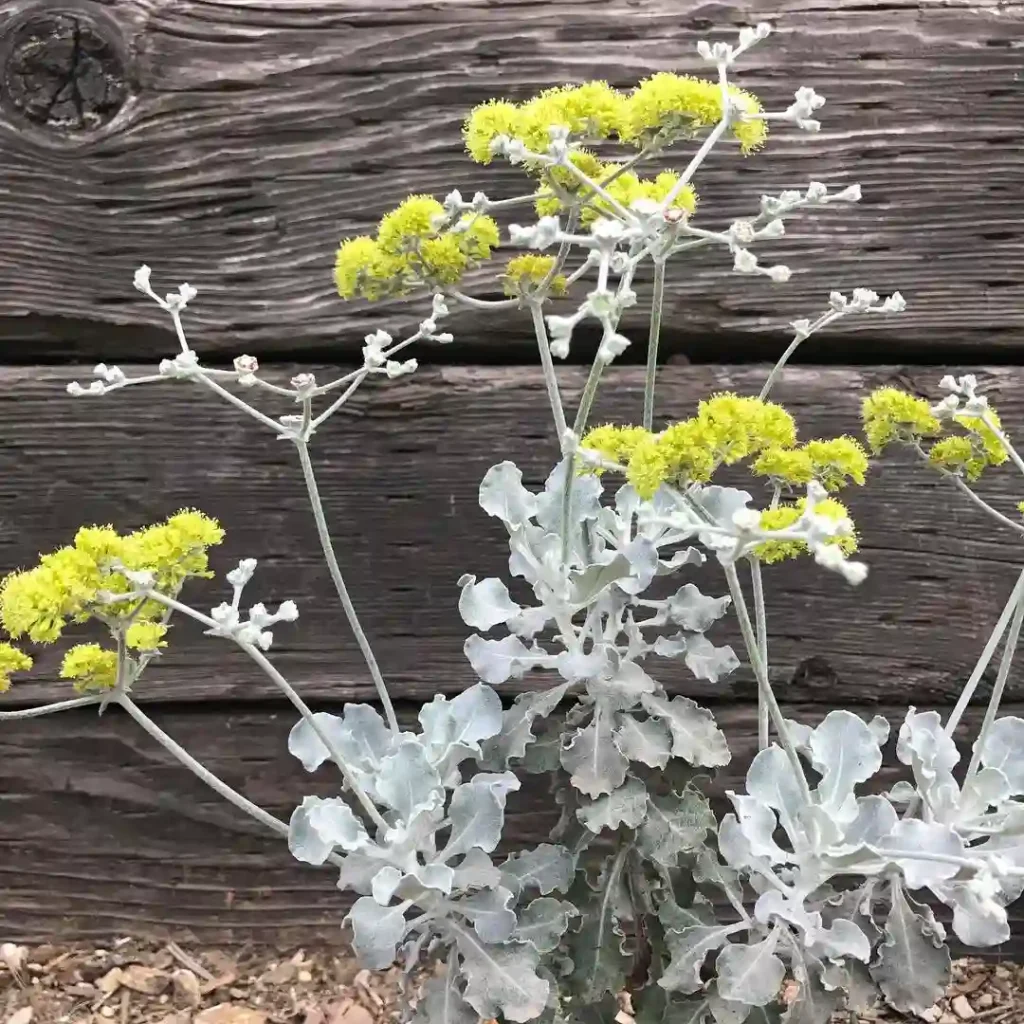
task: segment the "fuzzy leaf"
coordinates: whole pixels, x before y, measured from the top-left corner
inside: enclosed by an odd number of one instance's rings
[[[479,505],[489,515],[500,519],[510,526],[522,525],[530,520],[536,513],[537,507],[536,498],[522,484],[522,472],[511,462],[505,461],[490,468],[485,475],[479,489]]]
[[[840,1002],[842,994],[839,990],[830,990],[826,988],[822,978],[823,972],[820,964],[812,959],[805,959],[798,968],[800,972],[798,994],[782,1018],[783,1024],[828,1024]]]
[[[784,963],[775,953],[778,943],[778,931],[773,929],[766,939],[756,943],[730,943],[720,950],[716,963],[719,995],[728,1001],[744,1003],[751,1006],[761,1006],[774,1000],[779,992],[786,972]]]
[[[576,859],[564,846],[544,843],[531,850],[526,850],[510,855],[501,867],[502,884],[514,891],[517,895],[527,889],[535,889],[544,895],[557,891],[566,892],[575,877]]]
[[[462,997],[452,979],[446,976],[432,978],[425,984],[412,1024],[478,1024],[480,1017]]]
[[[545,718],[555,710],[571,685],[567,682],[546,690],[519,694],[511,707],[503,712],[501,729],[498,734],[483,742],[481,761],[482,766],[494,770],[506,769],[510,758],[524,756],[528,745],[534,740],[532,729],[536,718]]]
[[[624,936],[613,914],[614,900],[610,897],[615,886],[610,886],[592,908],[583,908],[583,925],[570,937],[569,948],[575,971],[569,980],[575,992],[586,1002],[595,1002],[606,993],[616,994],[621,990],[633,961],[624,948]]]
[[[709,829],[715,826],[714,818],[703,796],[694,790],[688,789],[679,797],[654,795],[648,801],[647,816],[638,830],[637,847],[642,854],[658,864],[670,867],[677,865],[679,853],[693,851],[702,843]]]
[[[492,685],[502,684],[512,678],[519,679],[538,659],[515,634],[494,640],[485,639],[477,634],[472,634],[464,643],[464,653],[474,671],[483,681]]]
[[[611,677],[593,678],[588,681],[587,689],[590,696],[611,710],[624,711],[636,707],[644,694],[653,694],[657,689],[657,684],[639,665],[631,661],[623,661]]]
[[[524,1022],[540,1015],[546,1005],[550,983],[537,975],[538,953],[527,945],[505,946],[491,946],[484,943],[472,932],[453,922],[449,922],[448,926],[455,936],[459,951],[463,959],[463,973],[466,979],[464,998],[482,1018],[495,1018],[500,1015],[512,1022]]]
[[[643,783],[636,779],[631,778],[624,785],[610,793],[580,807],[577,811],[577,816],[594,834],[606,829],[614,830],[623,825],[634,829],[640,826],[647,812],[647,792]]]
[[[453,888],[463,889],[486,888],[494,888],[501,882],[501,872],[493,863],[490,856],[477,846],[468,850],[457,867],[454,869]]]
[[[598,703],[594,709],[592,721],[587,727],[576,731],[568,747],[563,748],[561,755],[561,764],[569,774],[572,785],[583,793],[593,798],[613,791],[624,783],[628,762],[615,746],[612,736],[613,719],[610,710]]]
[[[540,953],[549,953],[557,948],[563,935],[568,927],[568,921],[578,913],[571,903],[549,897],[541,897],[534,900],[519,913],[518,923],[513,938],[518,942],[528,943]]]
[[[475,577],[467,574],[458,581],[461,590],[458,606],[460,614],[467,625],[474,629],[486,631],[497,625],[508,621],[521,613],[522,609],[511,600],[508,589],[504,583],[496,578],[486,578],[478,583]]]
[[[385,909],[374,899],[364,896],[355,902],[347,916],[353,931],[353,946],[362,964],[371,969],[385,969],[394,962],[398,943],[404,938],[407,928],[403,910],[399,908]]]
[[[846,710],[836,710],[829,713],[819,726],[813,730],[809,744],[813,766],[823,776],[817,788],[821,806],[834,816],[848,808],[856,786],[872,777],[882,764],[882,755],[875,732],[860,717]]]
[[[1013,795],[1024,795],[1024,719],[1008,716],[995,719],[986,737],[981,762],[985,767],[998,769],[1006,777]]]
[[[676,696],[672,701],[646,694],[642,698],[642,704],[649,714],[663,720],[670,728],[673,738],[672,753],[699,767],[720,767],[728,764],[731,758],[724,735],[715,723],[712,713],[684,696]]]
[[[581,607],[589,606],[606,590],[613,584],[629,577],[632,571],[631,563],[625,555],[618,554],[608,563],[591,564],[581,571],[570,575],[571,589],[568,603]]]
[[[803,829],[799,822],[800,811],[804,806],[804,799],[795,770],[787,755],[779,746],[773,744],[757,754],[751,763],[746,776],[747,792],[751,797],[778,812],[780,820],[787,833],[794,842],[803,835]]]
[[[680,931],[671,930],[666,933],[666,941],[671,953],[671,959],[658,983],[663,988],[688,994],[699,991],[704,985],[699,975],[707,954],[722,947],[728,940],[730,935],[745,926],[741,924],[716,924],[687,927]]]
[[[289,821],[289,835],[288,840],[289,850],[295,858],[302,862],[320,866],[326,862],[334,847],[333,841],[323,838],[310,822],[310,810],[320,802],[320,798],[308,795],[299,806],[294,809]]]
[[[441,765],[442,772],[449,766],[444,763],[454,757],[458,759],[480,752],[480,742],[496,735],[502,728],[502,708],[500,696],[488,686],[479,683],[465,690],[449,702],[443,695],[437,695],[432,702],[422,706],[418,716],[422,727],[422,740],[427,746],[429,759],[432,763]]]
[[[945,733],[941,719],[937,712],[916,713],[915,708],[910,708],[900,729],[897,744],[897,755],[900,761],[913,767],[918,782],[927,786],[939,775],[951,773],[961,757],[952,739]]]
[[[346,704],[343,717],[323,712],[314,714],[313,718],[318,727],[349,765],[365,771],[374,771],[384,757],[393,751],[395,738],[377,711],[369,705]],[[302,762],[307,771],[314,771],[331,757],[329,750],[305,719],[300,719],[289,733],[288,751]]]
[[[446,860],[475,848],[491,853],[500,841],[507,793],[519,789],[520,783],[514,774],[507,772],[500,774],[481,773],[468,782],[457,786],[453,792],[449,807],[451,830],[445,849],[439,854],[439,859]]]
[[[705,632],[726,613],[731,603],[730,597],[726,596],[717,598],[705,596],[693,583],[687,583],[667,600],[665,612],[668,621],[688,631],[701,634]]]
[[[730,674],[739,667],[740,662],[731,646],[717,647],[701,634],[697,634],[687,640],[684,662],[697,679],[717,683],[722,677]]]
[[[879,948],[878,959],[871,967],[871,973],[890,1005],[901,1012],[921,1015],[943,995],[949,981],[951,962],[949,951],[944,944],[944,932],[928,908],[913,902],[906,895],[901,884],[894,882],[891,886],[891,907],[884,930],[885,937]]]
[[[876,847],[881,855],[892,859],[901,869],[907,888],[916,889],[940,883],[954,877],[959,871],[958,865],[896,856],[896,851],[922,851],[956,857],[965,857],[963,842],[954,830],[947,826],[915,819],[905,819],[897,822],[891,831]]]
[[[425,748],[416,739],[406,739],[395,752],[382,760],[376,787],[381,800],[389,807],[396,811],[401,821],[410,823],[421,811],[433,809],[443,802],[444,791],[439,774],[430,762]]]
[[[517,918],[511,906],[514,900],[513,893],[507,889],[500,888],[480,890],[467,897],[453,903],[473,924],[477,935],[486,943],[504,943],[511,937],[517,926]]]
[[[649,718],[641,721],[630,715],[620,713],[615,716],[616,726],[613,737],[616,746],[623,755],[632,761],[637,761],[653,768],[664,768],[671,756],[672,737],[668,727],[659,719]]]

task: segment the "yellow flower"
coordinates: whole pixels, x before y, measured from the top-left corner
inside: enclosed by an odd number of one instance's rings
[[[953,473],[962,474],[970,481],[976,481],[988,464],[983,450],[979,452],[976,447],[968,437],[960,436],[951,436],[936,442],[929,452],[929,463],[935,467]]]
[[[806,542],[786,539],[765,541],[754,549],[755,556],[766,565],[809,553]],[[760,527],[765,530],[785,530],[793,526],[802,515],[806,506],[806,499],[801,499],[797,502],[781,504],[777,508],[765,510],[761,513]],[[849,518],[849,512],[843,504],[832,498],[826,498],[814,506],[814,511],[835,521]],[[843,553],[848,556],[854,553],[858,547],[856,534],[833,538],[826,543],[837,544]]]
[[[941,432],[941,424],[933,414],[927,401],[892,387],[884,387],[877,390],[863,400],[862,407],[862,417],[866,436],[872,450],[877,454],[893,441],[916,441],[923,437],[935,436]]]
[[[375,240],[366,235],[343,241],[337,252],[334,273],[335,285],[340,296],[349,300],[357,296],[371,300],[391,295],[402,295],[411,290],[415,283],[408,280],[410,257],[406,255],[396,256],[385,253]]]
[[[457,237],[452,234],[446,234],[439,237],[423,241],[420,247],[420,256],[426,276],[441,285],[451,285],[458,282],[469,263],[469,259],[460,245]]]
[[[796,431],[793,419],[781,406],[753,398],[741,397],[728,392],[715,395],[699,404],[697,419],[705,428],[719,458],[727,465],[770,447],[792,447],[796,439]]]
[[[771,447],[762,451],[751,467],[754,474],[767,477],[777,482],[793,485],[805,485],[816,477],[810,454],[804,449],[788,449],[777,447]]]
[[[839,490],[851,480],[859,485],[864,485],[868,464],[867,454],[857,440],[845,435],[826,440],[813,440],[803,445],[803,450],[809,458],[812,465],[814,477],[830,492]]]
[[[149,571],[155,574],[157,590],[174,593],[186,578],[193,576],[209,577],[207,548],[223,541],[224,532],[217,521],[195,510],[182,510],[163,523],[141,529],[125,537],[124,564],[128,569]]]
[[[674,172],[663,171],[653,179],[642,179],[629,170],[618,175],[605,186],[605,191],[627,209],[637,200],[644,199],[660,202],[666,198],[675,186],[680,176]],[[681,210],[691,214],[696,210],[697,194],[692,185],[686,184],[674,198],[670,208]],[[581,215],[581,222],[585,227],[601,216],[608,216],[611,212],[607,202],[599,197],[592,199]],[[601,169],[600,179],[608,179],[616,172],[616,165],[610,163]]]
[[[116,652],[104,649],[93,643],[76,645],[65,654],[60,670],[61,678],[75,681],[74,689],[81,693],[95,692],[112,689],[116,685],[118,660]]]
[[[999,465],[1007,461],[1008,455],[1005,446],[997,435],[992,429],[982,418],[964,415],[957,415],[954,420],[976,439],[983,449],[983,456],[987,464],[992,466]],[[998,430],[1002,431],[1001,422],[994,409],[988,408],[987,417]]]
[[[35,642],[46,643],[58,639],[68,619],[81,617],[87,604],[94,599],[103,579],[95,561],[88,555],[69,546],[42,557],[39,565],[32,569],[11,574],[0,584],[0,620],[8,634],[14,637],[27,636]]]
[[[10,674],[14,672],[27,671],[31,669],[33,664],[33,659],[9,643],[0,643],[0,694],[10,689]]]
[[[628,463],[633,452],[639,444],[652,440],[652,436],[650,432],[641,427],[629,426],[616,426],[608,424],[591,429],[581,440],[581,447],[595,452],[608,462],[624,465]],[[592,471],[599,474],[604,471],[602,467],[593,467]]]
[[[669,471],[664,452],[655,437],[650,437],[640,441],[632,450],[627,467],[626,478],[642,499],[651,499],[658,489],[667,479]]]
[[[718,124],[722,115],[722,90],[717,82],[666,72],[661,72],[641,82],[628,98],[628,117],[622,136],[624,140],[643,146],[661,133],[693,132]],[[743,120],[736,117],[731,126],[732,135],[740,142],[743,153],[750,153],[763,145],[768,133],[767,123],[761,119]],[[730,85],[728,91],[732,105],[741,113],[756,114],[763,110],[756,96]]]
[[[522,119],[519,109],[515,103],[499,100],[491,100],[472,109],[463,126],[463,137],[468,153],[475,162],[486,165],[495,158],[491,150],[491,144],[496,137],[503,135],[513,138],[518,136]]]
[[[127,630],[125,634],[125,644],[130,648],[145,651],[153,651],[167,646],[164,637],[168,629],[167,625],[159,622],[146,622],[134,622]]]
[[[557,263],[556,256],[529,252],[512,258],[508,263],[502,277],[504,294],[510,297],[516,297],[529,294],[545,281]],[[549,287],[549,294],[556,296],[563,295],[568,287],[565,275],[559,274],[552,278]]]
[[[625,96],[604,82],[595,81],[576,86],[562,86],[548,89],[521,105],[519,112],[520,118],[515,130],[516,134],[532,152],[545,153],[550,143],[550,127],[565,126],[572,138],[605,139],[622,131],[626,124],[628,102]]]
[[[384,252],[393,255],[400,255],[413,249],[422,241],[437,234],[436,224],[444,222],[445,214],[443,205],[431,195],[411,195],[395,209],[384,215],[378,227],[377,243]]]
[[[717,465],[713,438],[705,425],[698,420],[691,419],[668,426],[659,436],[658,443],[667,467],[668,478],[681,485],[689,483],[705,483],[710,479]]]
[[[492,249],[499,245],[500,237],[498,225],[492,217],[475,213],[467,213],[459,220],[459,228],[454,234],[463,250],[470,258],[480,260],[489,258]]]
[[[556,215],[566,207],[559,192],[566,194],[573,201],[581,201],[592,197],[593,193],[569,168],[562,166],[542,167],[538,165],[534,167],[528,165],[526,170],[540,172],[543,181],[547,183],[552,192],[535,200],[535,210],[539,216]],[[583,148],[572,150],[569,156],[569,162],[591,180],[597,182],[611,173],[594,152]]]

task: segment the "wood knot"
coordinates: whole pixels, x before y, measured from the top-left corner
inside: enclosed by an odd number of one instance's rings
[[[94,17],[90,10],[47,6],[31,10],[5,30],[2,68],[0,72],[0,101],[9,116],[59,135],[72,136],[93,132],[113,119],[124,104],[129,94],[124,48],[116,27],[104,16]]]

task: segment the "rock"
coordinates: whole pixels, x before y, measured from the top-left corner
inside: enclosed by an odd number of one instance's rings
[[[260,981],[265,984],[272,985],[283,985],[291,983],[295,978],[298,972],[298,967],[293,961],[285,961],[277,964],[261,976]]]
[[[202,1011],[195,1015],[193,1019],[193,1024],[267,1024],[267,1015],[261,1011],[236,1004],[223,1003]]]
[[[121,967],[114,967],[109,970],[103,975],[95,981],[96,988],[105,995],[109,995],[115,992],[121,987],[123,974]]]
[[[943,1010],[936,1004],[923,1011],[920,1015],[921,1019],[927,1022],[927,1024],[936,1024],[942,1016]]]
[[[196,976],[190,969],[181,968],[174,971],[171,976],[175,1001],[194,1008],[198,1007],[201,1001],[200,985]]]
[[[973,1005],[976,1010],[981,1010],[991,1008],[995,1002],[995,998],[991,992],[985,992],[978,995],[973,1001]]]
[[[29,1005],[18,1010],[7,1019],[6,1024],[31,1024],[34,1014],[33,1008]]]
[[[312,973],[306,969],[298,970],[297,979],[300,983],[310,983],[313,979]]]
[[[975,1011],[965,996],[961,994],[954,997],[951,1002],[951,1008],[956,1015],[961,1020],[971,1020],[975,1015]]]
[[[159,969],[138,964],[131,964],[121,969],[121,985],[131,990],[145,995],[156,996],[162,993],[171,982],[170,976],[165,972]]]

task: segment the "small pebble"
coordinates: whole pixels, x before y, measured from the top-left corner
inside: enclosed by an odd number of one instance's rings
[[[297,979],[300,983],[311,983],[313,976],[310,971],[303,969],[298,972]]]
[[[113,1018],[116,1012],[112,1006],[106,1005],[101,1008],[100,1012],[103,1017],[109,1018]]]
[[[975,1015],[975,1011],[965,996],[961,994],[954,997],[951,1002],[951,1008],[956,1015],[961,1020],[971,1020]]]

